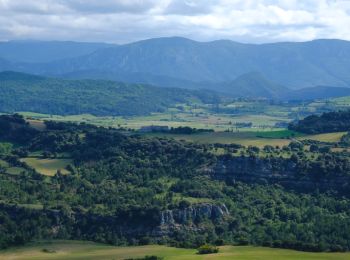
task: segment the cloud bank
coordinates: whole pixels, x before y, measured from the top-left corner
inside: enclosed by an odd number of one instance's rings
[[[215,0],[72,0],[0,0],[0,40],[24,39],[98,41],[122,43],[155,37],[170,36],[181,36],[204,41],[220,39],[228,39],[245,42],[305,41],[320,38],[334,38],[350,40],[350,0]]]

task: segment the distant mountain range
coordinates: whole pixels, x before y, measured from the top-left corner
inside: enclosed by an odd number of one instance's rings
[[[9,70],[41,75],[75,79],[105,79],[133,83],[149,84],[164,87],[174,87],[196,89],[209,89],[222,92],[236,96],[308,99],[312,97],[325,97],[343,95],[348,93],[346,88],[350,87],[350,42],[339,40],[320,40],[298,43],[244,44],[225,40],[209,42],[198,42],[183,38],[174,37],[151,39],[123,45],[96,43],[28,41],[0,43],[0,71]],[[307,90],[295,91],[305,88]]]
[[[0,57],[6,60],[17,63],[43,63],[50,62],[58,60],[67,59],[75,57],[87,55],[92,53],[98,50],[110,47],[115,47],[115,45],[103,43],[84,43],[80,42],[60,41],[11,41],[7,42],[0,42]]]
[[[233,81],[216,84],[216,89],[224,93],[230,94],[230,96],[237,97],[249,97],[256,98],[261,97],[280,100],[308,100],[332,98],[346,96],[350,96],[350,88],[344,87],[320,86],[298,89],[289,89],[268,79],[261,74],[256,72],[257,73],[251,73],[243,74]],[[207,87],[209,89],[213,88]]]

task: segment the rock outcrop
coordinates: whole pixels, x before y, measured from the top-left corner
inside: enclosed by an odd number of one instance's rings
[[[230,214],[227,208],[224,204],[219,205],[215,205],[207,203],[202,203],[204,204],[199,204],[188,207],[189,208],[182,209],[166,210],[161,212],[160,225],[164,225],[185,224],[202,219],[206,219],[215,220],[222,218]]]
[[[349,177],[341,175],[336,172],[320,177],[321,176],[316,173],[309,174],[296,163],[289,159],[279,158],[269,158],[247,157],[243,156],[239,157],[223,158],[217,162],[215,166],[209,170],[209,172],[213,178],[232,182],[236,181],[241,181],[251,183],[268,184],[266,183],[278,184],[287,187],[304,191],[319,189],[326,190],[331,189],[335,189],[338,191],[346,192],[349,187]]]

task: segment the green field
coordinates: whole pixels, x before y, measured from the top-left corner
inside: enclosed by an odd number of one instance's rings
[[[9,166],[9,164],[5,161],[0,159],[0,167],[8,168]]]
[[[337,132],[333,133],[329,133],[313,135],[308,135],[297,139],[303,140],[301,139],[307,139],[324,142],[339,142],[342,136],[346,134],[348,132]]]
[[[286,260],[291,259],[303,260],[310,259],[345,259],[350,259],[350,253],[319,253],[301,252],[292,250],[245,246],[226,246],[220,247],[220,251],[218,254],[204,255],[197,255],[195,249],[182,249],[155,245],[131,247],[117,247],[89,242],[69,241],[54,241],[48,242],[34,243],[25,247],[18,247],[0,251],[0,259],[55,259],[63,259],[67,260],[74,259],[118,259],[137,258],[149,255],[154,255],[170,259],[188,260],[195,259],[227,259],[240,260],[257,259],[261,260],[266,259]]]
[[[202,128],[213,129],[216,131],[235,130],[248,131],[279,130],[275,128],[276,123],[288,123],[294,120],[298,120],[311,114],[319,114],[323,112],[340,110],[348,108],[350,103],[350,97],[344,97],[326,100],[318,100],[307,102],[288,103],[284,102],[277,103],[264,100],[233,100],[225,101],[218,105],[199,103],[198,102],[178,103],[161,113],[153,113],[143,116],[106,116],[98,117],[90,114],[72,115],[53,115],[28,112],[19,112],[20,114],[33,119],[31,122],[33,126],[40,130],[44,127],[35,119],[46,120],[84,122],[106,127],[121,127],[131,129],[139,129],[143,126],[156,125],[165,125],[171,127],[188,126],[194,128]],[[252,123],[252,128],[236,128],[237,124],[242,123]]]
[[[345,132],[329,133],[313,135],[306,135],[291,131],[287,130],[278,130],[274,131],[263,131],[255,132],[251,131],[231,132],[208,132],[192,134],[178,134],[156,133],[148,133],[144,136],[151,137],[156,137],[172,138],[178,140],[183,140],[191,142],[204,143],[216,143],[229,144],[233,143],[240,144],[246,146],[250,146],[264,147],[265,145],[278,146],[282,146],[287,145],[293,140],[305,140],[307,139],[325,142],[336,142],[340,141],[341,137],[347,133]]]
[[[290,130],[277,130],[275,131],[267,131],[256,133],[257,137],[264,138],[277,139],[292,138],[305,136],[305,134],[300,133]]]
[[[275,139],[269,138],[263,138],[259,137],[260,132],[245,131],[247,132],[212,132],[193,134],[188,135],[180,134],[172,134],[152,133],[145,135],[150,137],[155,136],[159,136],[169,138],[173,138],[177,140],[184,140],[192,142],[205,143],[215,143],[230,144],[234,143],[239,144],[246,146],[252,145],[250,146],[264,147],[265,145],[280,146],[288,145],[292,141],[288,139],[276,138]]]
[[[200,110],[202,112],[198,113],[193,109],[188,111],[174,112],[170,110],[163,113],[155,113],[145,116],[135,116],[123,117],[119,116],[113,117],[112,116],[98,117],[86,114],[66,116],[50,115],[26,112],[20,112],[24,117],[32,118],[29,122],[41,131],[43,127],[38,120],[51,120],[60,121],[83,122],[106,127],[120,127],[137,130],[144,126],[157,125],[173,127],[186,126],[196,128],[214,129],[215,131],[236,130],[235,123],[251,122],[255,128],[244,128],[245,131],[249,130],[253,131],[260,130],[271,130],[275,129],[274,126],[277,122],[288,122],[291,120],[287,116],[282,117],[278,115],[250,114],[239,115],[225,114],[217,114]]]
[[[30,157],[21,159],[23,161],[31,167],[36,169],[36,171],[44,175],[50,176],[54,176],[58,170],[60,170],[62,174],[66,174],[69,172],[64,168],[73,161],[70,159],[50,159],[32,158],[28,158]]]

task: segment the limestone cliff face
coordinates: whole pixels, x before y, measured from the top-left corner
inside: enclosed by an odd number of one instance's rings
[[[215,220],[220,219],[230,214],[227,208],[224,204],[219,205],[215,205],[207,203],[202,203],[204,204],[199,204],[188,207],[189,208],[182,209],[166,210],[161,212],[160,221],[160,225],[164,226],[165,225],[186,224],[189,222],[195,221],[201,219],[206,219]]]
[[[98,233],[100,237],[104,237],[112,232],[123,237],[132,238],[140,238],[146,236],[156,239],[173,236],[174,232],[178,231],[201,232],[206,230],[207,220],[212,221],[214,225],[220,225],[230,214],[227,208],[224,204],[214,204],[206,203],[194,204],[189,207],[181,209],[166,210],[159,212],[158,221],[156,220],[151,226],[149,220],[145,219],[137,222],[132,222],[128,219],[121,219],[115,216],[104,216],[93,214],[78,212],[64,212],[56,210],[27,209],[22,207],[5,205],[0,203],[0,211],[9,214],[10,218],[15,221],[19,221],[24,212],[34,218],[40,218],[44,219],[43,225],[46,226],[41,230],[47,232],[38,236],[40,237],[45,236],[51,238],[70,239],[73,235],[78,239],[90,239]],[[205,225],[201,225],[206,219]]]
[[[285,160],[277,158],[267,159],[263,159],[256,157],[245,157],[234,157],[228,160],[218,160],[218,162],[213,169],[213,174],[217,177],[236,176],[240,178],[270,178],[281,179],[293,177],[294,178],[297,171],[297,164],[289,160]]]
[[[215,166],[208,170],[214,179],[234,181],[242,181],[250,183],[261,183],[259,184],[274,183],[279,184],[284,186],[302,190],[312,190],[317,188],[322,189],[334,189],[345,192],[349,187],[349,177],[344,176],[340,176],[335,172],[333,172],[328,175],[322,177],[318,177],[315,175],[304,173],[303,169],[300,169],[298,164],[290,160],[279,158],[269,158],[247,157],[240,156],[242,157],[223,158],[219,159]]]

